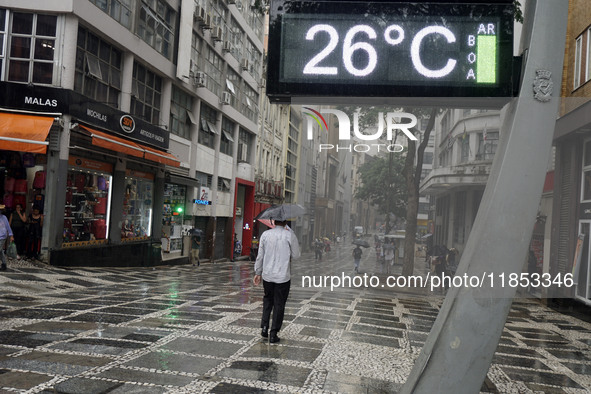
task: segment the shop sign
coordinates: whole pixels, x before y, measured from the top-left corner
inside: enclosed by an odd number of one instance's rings
[[[84,158],[74,156],[70,156],[69,159],[68,164],[73,167],[77,167],[86,169],[110,174],[113,170],[113,166],[111,164]]]
[[[141,171],[131,170],[127,169],[126,172],[126,176],[151,180],[153,181],[154,179],[154,174]]]
[[[71,92],[72,98],[69,108],[69,113],[77,119],[84,122],[123,136],[127,138],[131,139],[157,147],[161,149],[168,149],[169,145],[169,132],[163,129],[104,104],[96,102],[76,92]]]
[[[36,112],[47,113],[65,113],[68,109],[68,90],[49,87],[24,84],[7,82],[0,82],[0,89],[3,93],[0,97],[0,107],[5,108],[18,109]]]
[[[194,204],[201,205],[211,205],[211,201],[196,199],[193,200]]]
[[[196,204],[201,205],[211,205],[212,203],[209,199],[210,189],[207,187],[200,187],[199,190],[199,198],[192,201]]]

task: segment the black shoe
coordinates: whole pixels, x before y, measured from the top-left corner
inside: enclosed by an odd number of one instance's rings
[[[268,336],[268,327],[263,327],[261,331],[261,336],[265,338],[269,337]]]
[[[276,333],[271,333],[269,340],[270,343],[276,343],[280,342],[280,338],[278,337]]]
[[[4,264],[3,263],[0,267],[0,270],[3,271],[7,270],[7,266]]]

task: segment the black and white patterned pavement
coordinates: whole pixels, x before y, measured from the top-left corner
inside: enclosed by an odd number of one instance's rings
[[[6,393],[271,393],[396,393],[404,382],[437,314],[443,298],[396,293],[391,290],[301,288],[301,275],[353,273],[351,245],[334,249],[319,263],[310,252],[294,264],[292,283],[280,344],[269,345],[261,339],[259,326],[262,303],[262,288],[252,286],[252,263],[245,261],[157,268],[65,269],[15,261],[0,277],[0,393]],[[523,299],[515,301],[494,359],[481,391],[488,393],[591,393],[591,324],[554,311],[533,300]],[[371,273],[381,268],[375,265],[372,249],[367,249],[360,270]]]

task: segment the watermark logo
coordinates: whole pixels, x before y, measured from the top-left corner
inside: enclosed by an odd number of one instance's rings
[[[376,131],[372,134],[366,134],[361,132],[359,126],[359,112],[354,113],[352,122],[347,114],[341,110],[331,109],[320,109],[319,111],[309,107],[304,107],[303,114],[308,115],[307,130],[307,139],[310,140],[314,139],[314,132],[313,121],[316,121],[321,131],[324,127],[328,132],[328,123],[323,115],[324,114],[336,116],[338,123],[338,139],[341,141],[350,141],[353,139],[364,141],[375,141],[375,143],[360,143],[339,145],[329,144],[319,144],[319,151],[336,149],[336,151],[345,150],[351,152],[367,152],[375,148],[379,151],[384,150],[391,152],[400,152],[404,150],[404,146],[400,144],[391,143],[398,130],[411,140],[418,141],[417,137],[410,130],[418,124],[418,120],[416,116],[410,113],[404,112],[386,112],[385,117],[383,112],[378,112],[377,126]],[[379,143],[379,140],[384,138],[384,129],[386,143]]]

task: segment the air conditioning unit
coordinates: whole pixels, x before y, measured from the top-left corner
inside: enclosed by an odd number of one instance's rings
[[[221,27],[217,26],[215,28],[214,26],[211,32],[211,37],[216,41],[221,41],[222,39],[222,34],[223,32]]]
[[[232,43],[228,41],[224,41],[223,46],[223,51],[226,52],[231,52],[232,50]]]
[[[242,58],[241,61],[241,68],[244,70],[248,70],[249,68],[249,63],[248,59],[244,58]]]
[[[206,74],[203,72],[196,72],[194,78],[195,85],[198,87],[205,87],[206,85]]]
[[[231,93],[226,91],[225,90],[222,94],[221,101],[220,99],[221,104],[226,105],[230,105],[231,103]]]
[[[195,19],[201,24],[203,24],[205,21],[207,14],[204,8],[203,7],[199,7],[199,8],[195,14]]]

